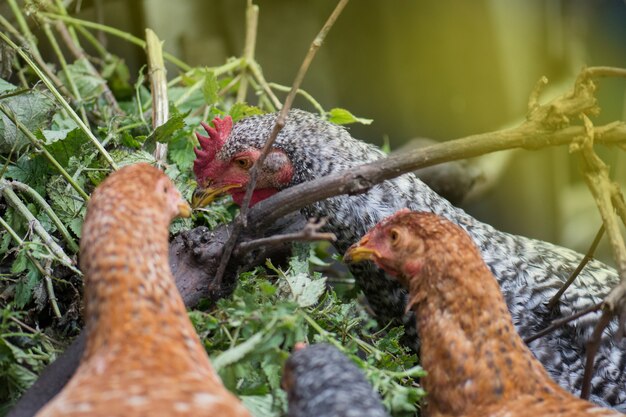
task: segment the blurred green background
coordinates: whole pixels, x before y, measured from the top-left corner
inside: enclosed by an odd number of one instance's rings
[[[352,125],[353,136],[378,144],[388,139],[393,150],[412,138],[424,136],[442,141],[497,129],[523,120],[529,93],[542,74],[551,81],[544,97],[567,91],[582,66],[603,65],[626,67],[626,2],[619,0],[423,0],[352,0],[333,27],[302,85],[326,108],[345,107],[358,116],[375,119],[371,126]],[[522,151],[495,156],[486,162],[491,189],[465,206],[469,212],[501,229],[555,242],[585,252],[601,222],[579,171],[578,157],[563,147],[532,152]],[[146,26],[152,29],[165,41],[164,49],[192,65],[220,65],[230,56],[240,56],[244,45],[245,0],[98,0],[81,2],[74,15],[114,26],[143,38]],[[334,7],[335,1],[259,0],[260,14],[256,56],[268,80],[289,86],[311,42]],[[598,124],[625,118],[625,80],[621,80],[602,80],[599,95],[602,114],[593,121]],[[145,62],[144,51],[111,37],[106,43],[112,53],[123,56],[134,75]],[[622,153],[611,149],[601,152],[619,183],[626,184]],[[307,108],[307,103],[299,98],[294,106]],[[601,258],[610,258],[605,243]],[[178,74],[171,66],[170,78]]]

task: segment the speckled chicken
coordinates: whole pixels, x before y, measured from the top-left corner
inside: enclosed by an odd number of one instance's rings
[[[575,397],[552,381],[542,366],[534,357],[517,333],[495,278],[481,257],[480,253],[464,230],[447,220],[432,213],[419,213],[404,209],[379,223],[347,251],[344,260],[352,262],[371,260],[396,279],[409,291],[409,306],[416,314],[418,332],[422,340],[420,354],[422,365],[427,372],[422,381],[428,393],[427,416],[509,416],[621,416],[614,410],[603,408]]]
[[[227,391],[213,369],[205,351],[188,317],[182,300],[175,286],[168,263],[168,229],[171,220],[178,215],[189,215],[190,208],[164,173],[148,164],[138,164],[125,167],[110,175],[92,194],[83,228],[80,249],[80,265],[85,277],[85,313],[87,341],[81,364],[71,380],[59,394],[36,415],[41,417],[62,416],[211,416],[250,417],[249,413],[233,395]]]
[[[328,344],[319,344],[307,346],[303,344],[297,346],[295,351],[286,362],[282,378],[282,386],[288,396],[288,417],[389,417],[382,403],[379,395],[368,382],[358,367],[336,348]]]
[[[383,218],[402,208],[439,214],[459,225],[470,235],[500,286],[518,332],[524,339],[548,326],[553,319],[571,314],[600,301],[618,281],[615,270],[595,260],[590,262],[552,311],[545,306],[583,257],[574,251],[545,242],[505,233],[475,219],[436,194],[411,173],[373,186],[369,192],[353,196],[339,196],[316,203],[302,210],[308,217],[328,217],[327,228],[337,236],[337,249],[343,252]],[[292,110],[263,167],[252,201],[257,202],[285,188],[383,158],[384,154],[375,147],[353,138],[345,128],[327,122],[308,112]],[[214,120],[214,128],[207,126],[209,137],[200,136],[194,170],[199,186],[195,203],[201,205],[221,193],[229,193],[236,203],[241,203],[248,178],[248,171],[258,156],[275,123],[276,113],[243,119],[233,126],[230,118]],[[560,385],[574,393],[578,393],[582,383],[586,340],[590,337],[598,315],[591,314],[577,320],[530,344],[531,350]],[[414,348],[418,348],[415,326],[410,314],[405,316],[406,291],[395,281],[370,262],[351,266],[357,284],[362,290],[381,324],[403,323]],[[598,352],[591,396],[592,401],[626,411],[626,348],[610,339],[617,327],[612,322]]]

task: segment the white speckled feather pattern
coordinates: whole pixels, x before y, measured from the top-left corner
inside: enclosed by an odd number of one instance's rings
[[[545,242],[501,232],[475,219],[436,194],[411,173],[375,186],[365,195],[333,197],[302,210],[308,216],[328,216],[327,228],[338,236],[337,248],[343,252],[380,220],[405,207],[418,211],[429,211],[444,216],[464,228],[474,240],[487,264],[498,280],[517,330],[525,339],[548,325],[553,319],[566,316],[600,301],[617,282],[616,271],[597,261],[591,261],[562,299],[556,311],[547,311],[545,304],[579,263],[582,256],[574,251]],[[294,173],[290,186],[384,157],[383,153],[373,146],[352,138],[346,129],[329,123],[308,112],[293,109],[284,128],[278,136],[275,147],[283,150],[292,161]],[[531,349],[558,384],[578,395],[582,381],[586,342],[591,334],[598,314],[590,314],[530,344]],[[597,357],[591,400],[599,404],[626,411],[626,355],[623,344],[611,340],[617,326],[613,322],[607,330]],[[414,321],[404,316],[406,293],[393,279],[382,277],[383,273],[370,263],[351,267],[358,284],[363,291],[381,323]],[[217,158],[227,160],[236,153],[248,148],[261,148],[272,129],[276,114],[249,117],[237,123]],[[409,324],[406,330],[417,346],[414,324]]]

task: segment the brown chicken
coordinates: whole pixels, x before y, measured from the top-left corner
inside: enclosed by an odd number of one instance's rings
[[[409,290],[409,306],[416,313],[418,330],[422,342],[420,356],[422,364],[429,374],[422,381],[428,393],[427,413],[431,416],[620,416],[616,411],[603,408],[575,397],[554,383],[517,334],[496,280],[481,257],[479,251],[465,231],[450,221],[431,213],[412,212],[405,209],[383,220],[347,251],[345,257],[348,262],[372,260]]]
[[[123,168],[109,176],[94,192],[89,203],[80,246],[80,264],[85,276],[85,311],[87,342],[80,367],[61,393],[39,412],[38,416],[221,416],[230,417],[250,415],[237,398],[227,391],[213,369],[205,351],[188,317],[182,300],[176,288],[168,263],[168,226],[177,215],[188,216],[191,210],[170,180],[159,170],[147,164],[138,164]]]

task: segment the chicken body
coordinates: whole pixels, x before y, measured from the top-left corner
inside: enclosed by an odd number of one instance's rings
[[[390,417],[382,404],[379,395],[365,378],[360,369],[337,349],[330,344],[316,344],[296,351],[290,356],[285,365],[282,380],[282,386],[287,392],[289,405],[287,417]]]
[[[336,248],[342,253],[379,221],[403,208],[436,213],[461,226],[471,237],[500,286],[518,332],[525,339],[551,324],[554,319],[572,314],[600,301],[618,281],[615,270],[595,260],[590,261],[553,311],[545,306],[583,257],[574,251],[545,242],[505,233],[475,219],[436,194],[411,173],[373,186],[367,193],[353,196],[342,195],[318,202],[302,210],[307,217],[327,217],[327,228],[337,236]],[[351,137],[347,130],[301,110],[292,110],[261,172],[252,202],[266,198],[281,189],[383,158],[384,154],[377,148]],[[243,119],[230,128],[220,130],[209,138],[202,138],[203,150],[198,150],[194,168],[200,189],[205,188],[210,192],[222,190],[231,194],[235,202],[241,203],[248,179],[247,171],[259,154],[275,123],[276,113]],[[570,323],[530,344],[530,349],[559,384],[571,392],[579,393],[583,377],[585,345],[592,333],[598,314],[591,314]],[[407,336],[416,352],[419,347],[412,314],[405,315],[407,293],[398,283],[370,262],[350,266],[357,284],[363,292],[381,325],[404,323]],[[598,353],[591,397],[594,402],[626,411],[626,352],[623,345],[611,341],[617,327],[612,323],[607,330]]]
[[[409,305],[415,313],[422,342],[420,357],[427,374],[422,380],[428,395],[427,411],[429,416],[590,416],[620,416],[616,411],[600,407],[575,397],[554,383],[520,338],[516,331],[497,283],[472,241],[463,229],[445,219],[431,213],[418,213],[404,210],[384,220],[347,251],[346,258],[353,261],[372,260],[400,281],[409,291]]]
[[[147,164],[139,164],[122,168],[109,176],[92,194],[83,228],[80,249],[80,266],[85,275],[85,311],[87,342],[80,366],[65,388],[36,415],[41,417],[60,416],[234,416],[249,417],[249,413],[233,395],[227,391],[214,371],[189,319],[182,300],[176,288],[168,263],[168,230],[170,221],[179,214],[189,214],[189,208],[169,179],[159,170]]]

